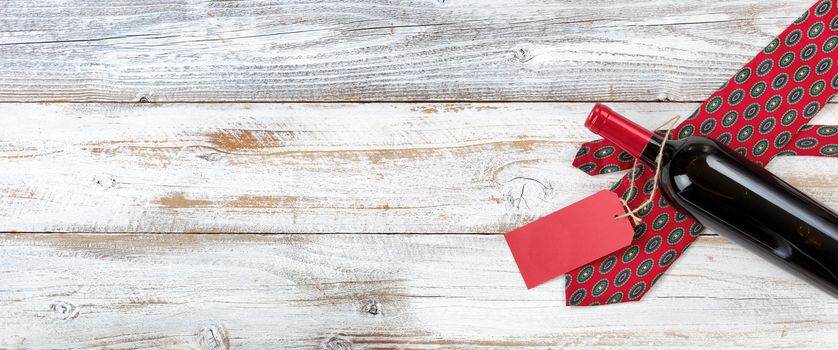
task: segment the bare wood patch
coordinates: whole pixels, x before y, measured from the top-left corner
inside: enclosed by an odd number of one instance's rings
[[[168,208],[205,208],[210,206],[212,202],[207,200],[193,199],[187,199],[181,191],[176,193],[172,193],[160,198],[157,203]]]

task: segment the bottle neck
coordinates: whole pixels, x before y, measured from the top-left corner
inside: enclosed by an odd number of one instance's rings
[[[656,159],[661,147],[664,147],[666,141],[660,136],[655,134],[617,113],[608,107],[597,103],[592,110],[585,123],[586,127],[593,132],[612,142],[622,149],[636,158],[638,158],[652,165],[656,165]]]
[[[643,151],[639,157],[639,159],[654,167],[657,165],[657,158],[661,151],[661,148],[666,146],[666,142],[664,138],[657,134],[652,134],[652,135]],[[666,154],[664,154],[665,159]]]

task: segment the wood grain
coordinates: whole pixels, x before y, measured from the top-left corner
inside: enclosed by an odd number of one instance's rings
[[[504,233],[608,186],[620,175],[590,177],[570,165],[580,143],[595,137],[581,125],[592,105],[585,103],[506,104],[2,104],[0,112],[0,227],[0,231],[47,232],[142,232],[387,233]],[[777,159],[768,168],[833,208],[838,207],[838,160],[800,158]],[[613,104],[614,108],[652,128],[675,114],[689,114],[697,104]],[[827,106],[819,117],[821,122],[838,122],[838,106]]]
[[[0,0],[0,101],[277,101],[603,101],[701,101],[809,7],[811,2],[794,0],[686,1],[647,0],[635,1],[608,1],[593,7],[588,1],[517,0],[497,2],[470,0],[440,0],[315,2],[298,0],[277,2],[251,1],[143,0],[96,2],[78,0],[54,1]]]
[[[719,237],[702,237],[641,302],[586,308],[564,307],[562,278],[527,291],[501,236],[439,235],[149,235],[4,234],[0,236],[0,256],[4,257],[0,275],[0,348],[11,349],[188,349],[351,349],[595,348],[610,349],[643,348],[715,349],[740,348],[812,349],[829,348],[838,342],[838,301]]]

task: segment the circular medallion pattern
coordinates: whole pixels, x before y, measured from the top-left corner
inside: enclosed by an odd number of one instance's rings
[[[674,245],[680,242],[684,236],[685,232],[684,229],[679,227],[680,228],[676,228],[671,231],[667,238],[667,243],[671,245]]]
[[[653,222],[653,228],[655,231],[659,231],[661,229],[668,223],[669,219],[669,215],[665,213],[661,213],[663,214],[658,215]]]
[[[614,284],[616,287],[620,287],[624,285],[629,279],[632,275],[632,270],[629,268],[624,268],[615,276],[614,280]]]
[[[662,254],[658,262],[659,267],[665,267],[669,266],[676,258],[677,256],[677,252],[675,249],[671,249]]]
[[[640,281],[633,285],[629,291],[628,295],[629,299],[634,300],[640,297],[644,292],[646,288],[646,283],[642,281]]]
[[[584,283],[588,281],[592,276],[594,272],[594,270],[593,266],[589,265],[583,268],[578,274],[576,279],[578,283]]]
[[[572,305],[577,306],[575,305],[580,305],[585,298],[586,296],[586,291],[583,287],[578,289],[572,293],[569,299],[569,304]]]
[[[662,238],[659,236],[655,236],[650,239],[647,242],[644,248],[644,253],[649,254],[654,253],[660,247],[662,243]]]
[[[602,295],[608,288],[609,284],[607,279],[602,279],[596,283],[592,289],[591,294],[594,297],[598,297]]]
[[[599,273],[602,274],[606,274],[608,273],[616,266],[617,260],[616,256],[612,255],[603,260],[599,267]]]

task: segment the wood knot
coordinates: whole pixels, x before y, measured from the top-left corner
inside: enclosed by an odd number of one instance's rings
[[[63,301],[56,301],[50,305],[49,309],[53,318],[63,320],[76,319],[79,315],[79,308],[75,305],[71,303]]]
[[[509,204],[514,208],[519,209],[523,208],[530,209],[540,203],[545,202],[547,197],[552,193],[552,186],[532,178],[524,177],[515,177],[505,183],[506,195]]]
[[[366,313],[373,315],[378,315],[382,313],[382,309],[380,303],[376,300],[368,300],[364,305],[362,310]]]
[[[324,343],[322,348],[326,350],[352,350],[352,343],[345,339],[338,337],[332,337]]]
[[[93,177],[93,183],[105,189],[109,189],[115,187],[116,185],[116,180],[112,176],[104,174],[100,174]]]
[[[146,96],[142,96],[142,98],[141,96],[138,102],[141,103],[148,103],[150,102],[148,98]]]
[[[205,326],[198,330],[197,335],[199,345],[201,350],[225,350],[229,349],[229,338],[226,330],[221,324],[214,324],[212,325]]]
[[[525,63],[533,59],[534,57],[530,50],[524,47],[520,47],[513,50],[513,60],[514,60],[520,63]]]

